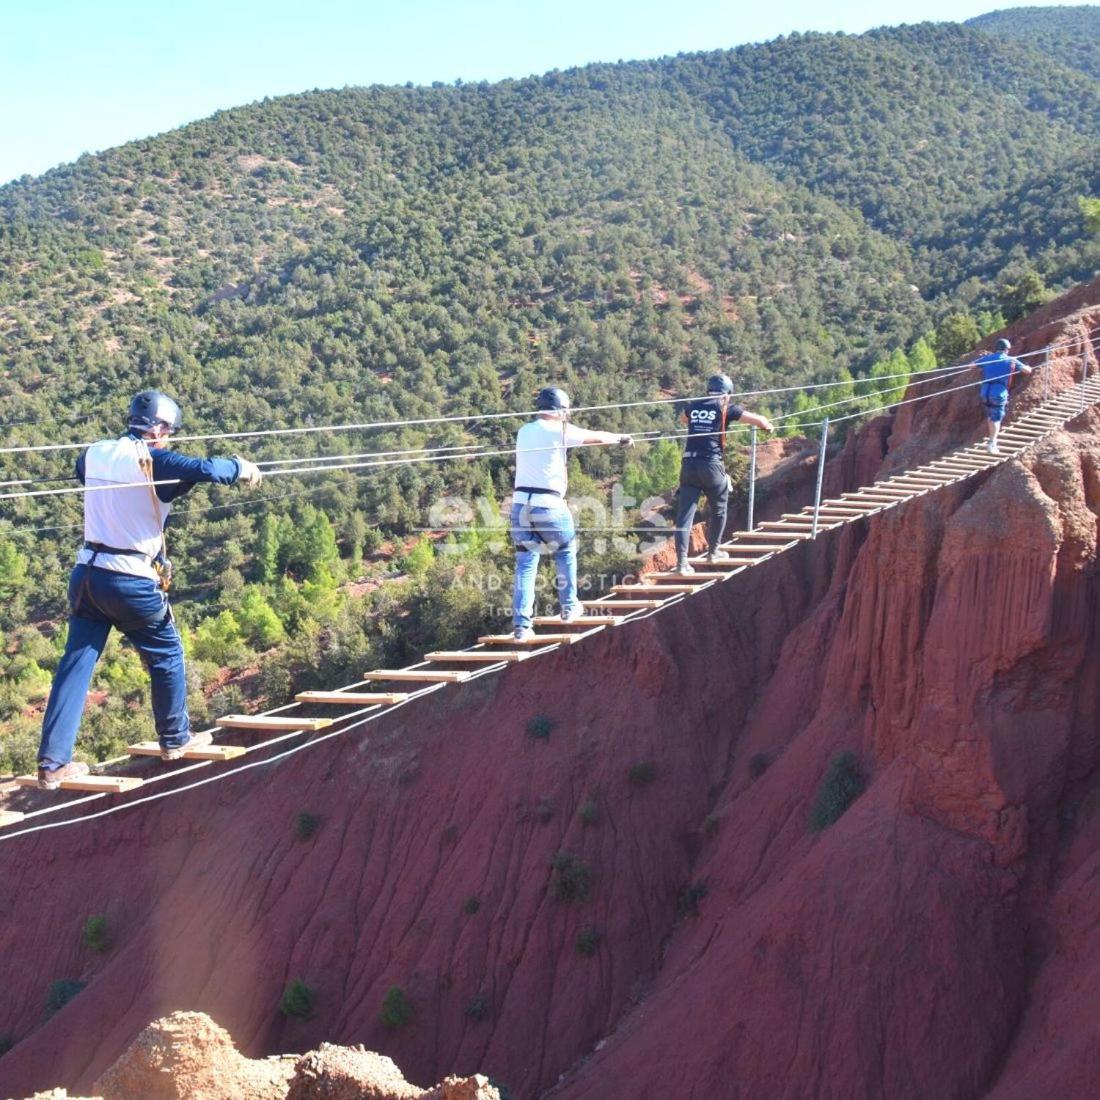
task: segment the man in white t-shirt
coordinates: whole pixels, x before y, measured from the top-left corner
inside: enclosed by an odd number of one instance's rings
[[[572,447],[593,444],[633,445],[632,436],[583,429],[569,423],[570,398],[558,387],[544,387],[536,398],[537,419],[522,426],[517,433],[515,488],[510,517],[511,534],[517,551],[513,604],[513,624],[515,640],[523,641],[533,636],[532,619],[536,575],[540,553],[554,556],[562,621],[569,622],[583,615],[583,607],[577,599],[575,527],[564,498],[567,486],[567,450]]]

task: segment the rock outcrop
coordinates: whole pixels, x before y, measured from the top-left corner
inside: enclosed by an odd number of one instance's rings
[[[306,1100],[500,1100],[499,1092],[481,1075],[465,1078],[450,1077],[431,1089],[421,1089],[407,1082],[393,1060],[358,1047],[342,1047],[326,1043],[308,1054],[249,1059],[239,1054],[229,1034],[202,1013],[178,1012],[150,1024],[92,1087],[97,1096],[83,1100]],[[80,1100],[62,1088],[36,1094],[30,1100]]]

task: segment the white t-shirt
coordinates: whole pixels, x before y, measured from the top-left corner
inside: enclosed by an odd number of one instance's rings
[[[516,467],[515,486],[553,490],[557,493],[535,494],[530,502],[536,505],[548,505],[564,497],[567,486],[567,448],[580,446],[589,435],[584,430],[567,422],[541,418],[523,425],[518,431],[516,441]],[[528,493],[516,492],[513,502],[524,503],[528,502]]]

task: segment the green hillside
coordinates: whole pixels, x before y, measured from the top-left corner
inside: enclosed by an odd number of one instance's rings
[[[1056,60],[1071,40],[1087,45],[1097,8],[1029,11],[1026,35],[1006,12],[971,25],[922,25],[851,35],[802,35],[737,50],[582,69],[496,84],[319,91],[251,105],[0,188],[0,421],[5,445],[91,438],[118,429],[130,393],[153,384],[180,396],[190,431],[246,430],[527,409],[542,382],[565,384],[582,405],[695,392],[701,377],[724,368],[745,388],[822,381],[928,357],[924,337],[946,313],[965,308],[987,329],[995,325],[1005,282],[1036,274],[1052,288],[1089,275],[1098,265],[1076,199],[1097,190],[1100,84],[1086,66]],[[367,661],[399,660],[428,644],[447,645],[500,620],[474,581],[508,584],[509,551],[493,533],[464,535],[447,553],[414,538],[444,494],[503,499],[511,463],[506,457],[276,481],[257,498],[202,489],[170,535],[180,573],[178,601],[194,657],[195,715],[357,675]],[[67,569],[79,534],[79,498],[0,504],[0,711],[12,762],[24,763],[57,645]],[[501,420],[471,431],[455,425],[240,442],[250,457],[277,458],[463,443],[507,448],[515,423]],[[107,701],[89,714],[95,752],[108,752],[144,721],[142,673],[126,651],[111,651],[98,677]],[[635,500],[670,489],[676,450],[671,443],[632,454],[587,453],[573,483],[593,492],[621,475]],[[9,456],[0,478],[69,476],[71,456]],[[673,425],[669,406],[598,414],[591,423],[632,431]],[[626,567],[630,539],[585,555],[592,572]]]
[[[988,34],[1018,39],[1024,44],[1057,60],[1059,64],[1079,70],[1094,78],[1100,78],[1100,8],[1094,6],[1019,8],[994,12],[969,20],[966,25]]]

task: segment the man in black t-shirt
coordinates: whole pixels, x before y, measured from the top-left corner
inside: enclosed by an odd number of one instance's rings
[[[688,402],[684,411],[688,432],[681,468],[676,525],[677,572],[689,574],[695,571],[687,561],[691,529],[700,493],[705,494],[709,505],[707,561],[713,562],[725,559],[729,556],[719,549],[725,528],[730,481],[724,464],[725,434],[728,423],[740,422],[771,432],[774,427],[767,417],[745,411],[740,405],[729,404],[734,385],[727,374],[718,374],[708,380],[707,397]]]

